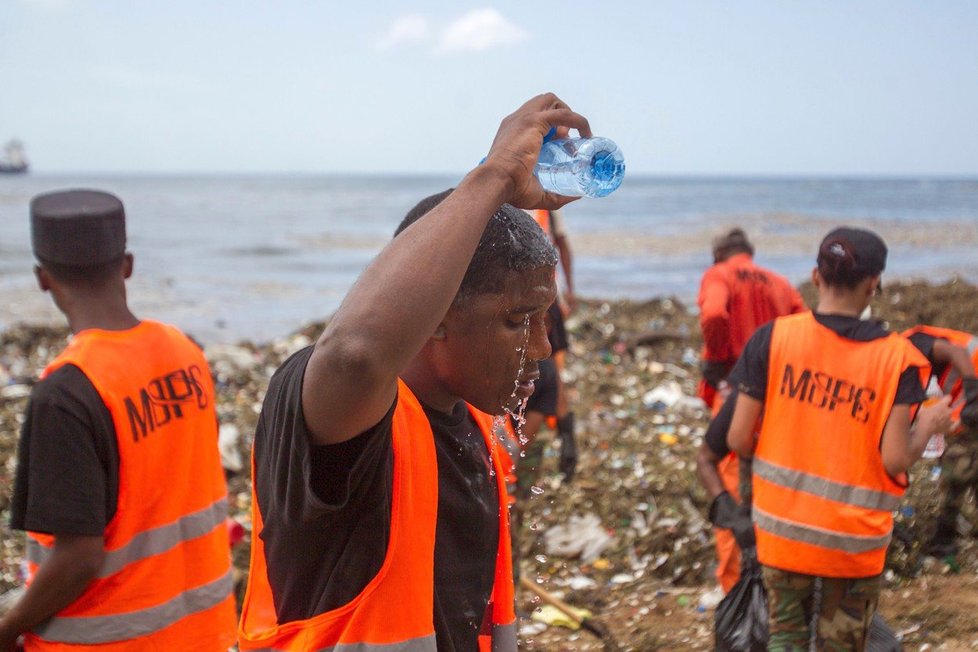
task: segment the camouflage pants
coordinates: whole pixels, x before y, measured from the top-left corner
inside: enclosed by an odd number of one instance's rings
[[[814,609],[818,609],[816,649],[836,652],[864,650],[868,639],[869,628],[878,603],[880,588],[880,576],[856,579],[834,578],[820,578],[763,566],[763,578],[768,593],[770,624],[769,651],[802,652],[809,649]],[[816,591],[816,579],[821,581],[820,591]]]
[[[948,446],[941,460],[942,471],[941,476],[941,505],[937,529],[931,544],[932,552],[944,554],[954,554],[954,542],[957,532],[957,518],[962,509],[968,490],[974,487],[978,490],[978,433],[970,430],[959,435],[948,437]]]

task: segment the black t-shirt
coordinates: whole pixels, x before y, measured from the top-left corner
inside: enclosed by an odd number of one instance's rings
[[[936,361],[933,356],[933,350],[935,342],[939,339],[944,339],[922,332],[913,333],[908,339],[926,357],[931,364],[931,373],[939,378],[946,370],[947,364]]]
[[[382,566],[389,539],[393,465],[392,424],[394,406],[377,426],[348,441],[330,446],[310,446],[301,406],[303,375],[313,348],[309,347],[289,358],[271,379],[255,436],[256,494],[264,525],[262,533],[271,588],[280,622],[302,620],[346,604],[360,593]],[[481,433],[461,401],[450,415],[425,408],[434,432],[438,469],[438,516],[436,528],[434,622],[439,652],[477,650],[477,639],[492,589],[498,541],[498,499],[495,475],[489,472],[489,455]],[[392,605],[392,618],[396,618],[396,605]]]
[[[51,534],[101,535],[116,512],[119,482],[119,457],[114,425],[109,411],[89,379],[75,365],[64,365],[35,385],[32,391],[18,447],[16,476],[11,509],[11,528]]]
[[[732,386],[752,397],[761,401],[765,400],[769,363],[771,338],[774,320],[758,328],[749,340],[728,379]],[[888,336],[890,334],[881,323],[874,320],[861,320],[856,317],[814,313],[816,321],[840,336],[851,340],[864,342]],[[895,404],[913,404],[922,402],[926,396],[920,380],[919,368],[914,366],[906,369],[901,375],[897,390]]]

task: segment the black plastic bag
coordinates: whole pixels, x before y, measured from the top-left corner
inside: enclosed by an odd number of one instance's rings
[[[715,614],[715,649],[719,652],[761,652],[766,651],[769,633],[767,594],[763,582],[761,569],[756,557],[756,549],[751,548],[742,552],[740,579],[719,604]]]

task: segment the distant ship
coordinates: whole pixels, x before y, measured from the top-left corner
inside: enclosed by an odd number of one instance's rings
[[[0,159],[0,174],[19,174],[26,173],[29,169],[29,164],[24,154],[23,142],[16,140],[10,140],[5,147],[5,158]]]

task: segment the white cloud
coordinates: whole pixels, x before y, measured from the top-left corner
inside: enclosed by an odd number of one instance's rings
[[[378,40],[377,47],[381,50],[388,50],[401,45],[421,42],[427,39],[429,35],[429,26],[426,18],[416,15],[405,15],[394,21],[385,35]]]
[[[29,7],[47,11],[59,11],[65,9],[72,4],[73,0],[21,0],[21,3]]]
[[[508,20],[493,8],[484,8],[471,11],[449,25],[442,33],[435,51],[437,53],[443,53],[465,51],[484,51],[495,47],[509,45],[526,39],[529,35],[526,31]]]

